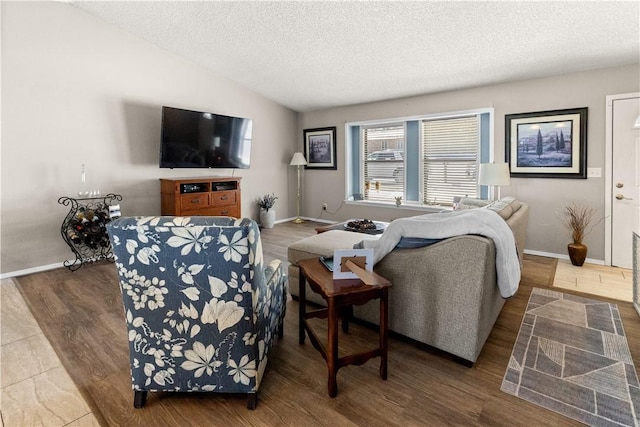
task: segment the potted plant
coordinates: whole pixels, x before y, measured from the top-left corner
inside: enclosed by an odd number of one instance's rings
[[[275,221],[275,208],[274,210],[275,201],[279,198],[273,193],[271,194],[266,194],[263,196],[258,198],[257,203],[260,208],[260,214],[259,212],[260,222],[262,228],[273,228]]]
[[[573,243],[568,244],[568,252],[572,264],[576,266],[582,266],[586,258],[588,247],[583,243],[584,239],[601,220],[601,219],[592,224],[596,219],[596,210],[588,206],[571,202],[565,206],[560,219],[565,226],[569,231],[573,240]]]

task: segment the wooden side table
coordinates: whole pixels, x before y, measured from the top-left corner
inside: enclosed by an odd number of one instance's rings
[[[349,364],[360,365],[374,357],[381,357],[379,372],[382,379],[387,380],[388,326],[388,290],[391,285],[389,281],[377,275],[381,284],[372,286],[364,283],[359,279],[349,279],[333,280],[332,273],[321,264],[318,258],[301,260],[298,264],[300,273],[299,308],[299,343],[304,344],[306,331],[312,344],[321,354],[328,364],[328,392],[330,397],[335,397],[337,393],[337,382],[336,378],[338,369]],[[339,314],[344,313],[342,328],[344,332],[348,332],[348,321],[353,305],[360,305],[374,299],[380,299],[380,312],[379,343],[377,348],[365,352],[338,357],[338,332]],[[327,302],[327,308],[306,312],[306,291],[305,280],[309,283],[311,289],[322,297]],[[328,318],[328,342],[326,348],[306,320],[313,318]]]

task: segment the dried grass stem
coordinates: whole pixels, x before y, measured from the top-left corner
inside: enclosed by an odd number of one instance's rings
[[[571,233],[574,243],[582,243],[584,238],[590,233],[595,226],[601,222],[602,218],[592,225],[592,223],[595,219],[596,210],[590,207],[583,205],[579,205],[573,202],[565,207],[561,220]]]

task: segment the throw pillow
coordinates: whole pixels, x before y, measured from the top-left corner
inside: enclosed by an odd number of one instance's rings
[[[465,197],[460,199],[459,203],[456,206],[456,210],[465,210],[469,209],[482,208],[487,206],[491,201],[474,198]]]
[[[513,197],[506,197],[499,200],[493,202],[487,206],[487,210],[488,209],[495,211],[505,220],[509,218],[514,212],[520,208],[521,203]]]

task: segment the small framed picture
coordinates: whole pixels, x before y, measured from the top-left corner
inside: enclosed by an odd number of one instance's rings
[[[587,142],[587,108],[580,108],[505,115],[505,146],[506,159],[509,164],[511,177],[542,178],[579,178],[586,179]]]
[[[356,279],[360,278],[344,264],[348,260],[349,260],[366,271],[371,272],[373,271],[373,249],[346,249],[344,250],[335,250],[333,258],[333,279]]]
[[[326,128],[304,129],[304,153],[307,160],[307,164],[304,169],[324,169],[333,170],[337,169],[336,158],[336,127],[328,127]]]

